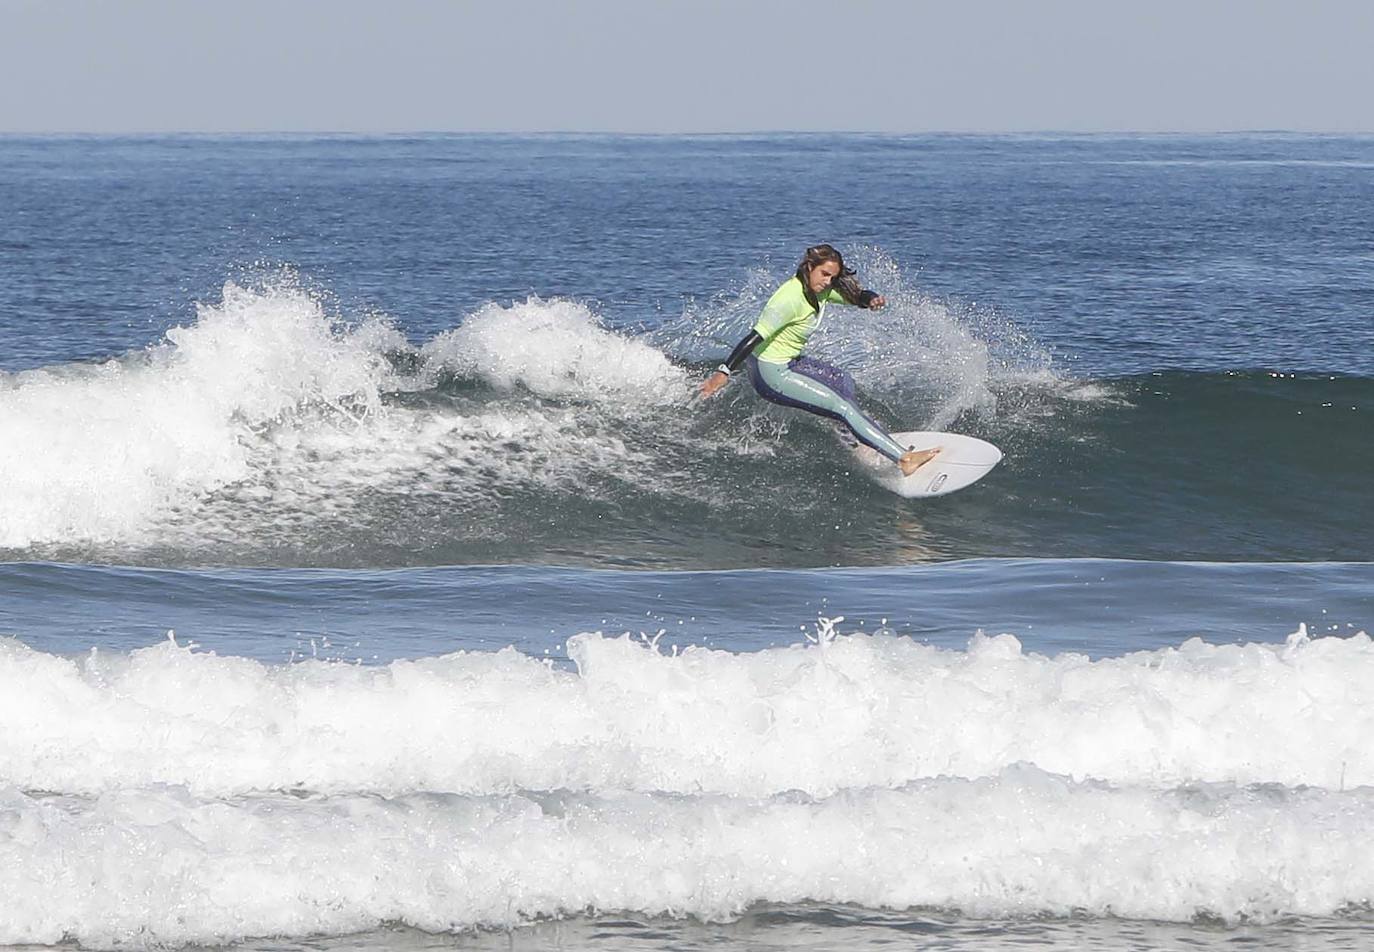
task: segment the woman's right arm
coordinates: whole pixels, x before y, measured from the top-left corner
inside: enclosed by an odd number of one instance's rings
[[[719,366],[713,374],[704,381],[700,389],[700,397],[705,398],[710,397],[724,386],[750,353],[763,341],[763,337],[755,330],[751,330],[747,336],[738,343],[725,362]]]

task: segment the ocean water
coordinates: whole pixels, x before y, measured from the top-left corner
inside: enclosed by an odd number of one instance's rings
[[[1374,642],[1370,418],[1374,403],[1374,138],[1262,134],[1215,136],[836,136],[0,137],[0,948],[230,947],[243,950],[993,948],[1374,949]],[[978,485],[941,500],[901,500],[875,484],[826,422],[762,403],[742,379],[705,404],[693,395],[808,244],[830,240],[890,302],[881,313],[833,309],[811,351],[853,372],[866,408],[895,429],[953,429],[997,442],[1006,460]]]

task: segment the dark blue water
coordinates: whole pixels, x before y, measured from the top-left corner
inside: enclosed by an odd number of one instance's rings
[[[1374,141],[1369,138],[1237,135],[1205,137],[551,137],[4,139],[0,176],[6,279],[0,306],[8,370],[139,350],[188,317],[191,301],[213,300],[225,278],[262,265],[288,264],[340,299],[345,314],[380,309],[416,340],[428,339],[482,303],[539,294],[589,300],[611,324],[650,325],[681,313],[684,300],[736,293],[754,268],[784,275],[802,248],[823,238],[843,247],[874,245],[891,255],[919,290],[965,307],[998,310],[1079,374],[1120,375],[1171,369],[1374,373],[1369,315],[1374,306],[1374,257],[1366,228],[1374,192]]]
[[[453,934],[581,948],[876,946],[914,936],[960,948],[1027,941],[1118,949],[1166,941],[1350,948],[1374,891],[1332,841],[1366,841],[1373,767],[1362,752],[1370,625],[1374,382],[1374,138],[1234,134],[1229,136],[572,136],[0,138],[0,713],[0,858],[26,876],[0,921],[0,943],[230,942],[421,947]],[[890,302],[883,312],[834,311],[812,350],[854,373],[865,408],[894,428],[966,431],[999,444],[1005,461],[975,487],[936,501],[901,500],[872,481],[824,422],[762,403],[742,380],[705,405],[692,398],[808,244],[831,241]],[[903,830],[891,835],[945,878],[930,885],[881,852],[882,836],[949,796],[951,840]],[[260,830],[272,862],[298,858],[271,901],[238,884]],[[1025,810],[1017,857],[978,837],[983,817]],[[797,808],[822,835],[818,853],[796,852],[780,817]],[[748,746],[818,713],[821,743]],[[1208,875],[1172,829],[1190,827],[1220,860]],[[682,841],[716,865],[643,852]],[[418,831],[443,829],[462,845],[432,853]],[[105,849],[134,857],[117,877],[97,871]],[[857,855],[831,812],[849,797]],[[1060,743],[1051,756],[1031,742],[1041,721]],[[834,875],[807,880],[808,858],[829,856]],[[28,882],[68,883],[55,904]],[[940,864],[965,855],[979,879]],[[1302,863],[1308,892],[1283,885]],[[1253,729],[1216,726],[1227,709]],[[1154,865],[1113,864],[1146,849]],[[140,902],[174,887],[186,900]]]

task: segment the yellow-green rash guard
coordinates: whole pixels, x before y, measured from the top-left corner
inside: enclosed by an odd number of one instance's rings
[[[805,294],[801,279],[794,276],[780,287],[770,298],[753,328],[764,341],[752,354],[760,361],[785,364],[800,355],[805,345],[819,324],[825,306],[829,303],[846,303],[838,291],[832,288],[818,296],[821,312],[813,309]]]

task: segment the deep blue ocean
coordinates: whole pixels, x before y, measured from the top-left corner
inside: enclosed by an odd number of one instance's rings
[[[1369,949],[1374,898],[1374,542],[1374,137],[1253,134],[1205,136],[346,136],[0,137],[0,947],[342,949],[1236,948]],[[853,373],[864,408],[892,429],[968,432],[1002,447],[1004,462],[975,486],[940,499],[904,500],[874,482],[825,420],[762,402],[742,375],[711,402],[693,395],[811,243],[834,243],[886,309],[831,308],[809,351]]]

